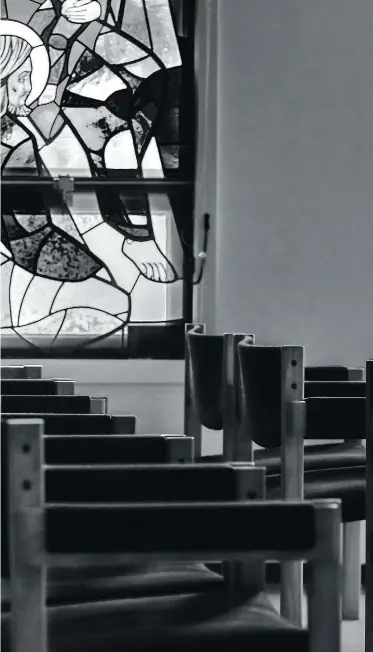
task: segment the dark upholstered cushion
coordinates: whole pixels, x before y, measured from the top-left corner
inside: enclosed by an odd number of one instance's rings
[[[366,449],[363,444],[352,441],[334,444],[305,445],[304,466],[306,470],[312,470],[326,468],[333,468],[365,465],[366,461]],[[279,448],[270,448],[266,449],[257,449],[254,453],[254,459],[258,466],[262,466],[266,468],[267,475],[280,474],[281,464],[281,453]],[[223,462],[223,455],[215,455],[213,456],[203,456],[195,460],[200,463],[210,463],[215,464]]]
[[[221,587],[223,580],[221,576],[206,568],[203,564],[195,563],[158,563],[160,564],[136,565],[132,564],[127,570],[122,567],[90,568],[52,568],[48,570],[48,604],[52,605],[73,604],[121,599],[135,597],[147,597],[157,595],[171,595],[212,591]],[[6,612],[9,608],[9,582],[3,582],[2,599],[2,610]]]
[[[364,466],[354,467],[324,469],[313,471],[307,471],[304,476],[304,498],[309,500],[316,499],[321,499],[338,498],[342,500],[342,522],[365,520],[366,516],[366,470]],[[281,479],[280,475],[272,475],[267,478],[267,498],[272,500],[281,498]]]
[[[319,469],[358,466],[366,465],[366,449],[363,444],[355,442],[344,442],[337,444],[306,445],[304,451],[304,467],[306,471]],[[279,474],[281,467],[281,452],[279,448],[272,449],[259,449],[254,452],[254,458],[256,463],[265,467],[267,474]]]
[[[215,652],[220,649],[229,652],[271,652],[281,648],[289,652],[307,652],[308,632],[297,628],[281,618],[263,594],[233,605],[224,591],[214,594],[165,597],[120,601],[97,605],[51,608],[49,614],[50,652],[163,652]],[[3,618],[3,652],[9,652],[9,616]]]

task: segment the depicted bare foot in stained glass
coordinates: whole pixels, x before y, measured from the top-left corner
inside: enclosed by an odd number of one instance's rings
[[[142,275],[153,282],[162,283],[171,283],[178,279],[176,271],[171,263],[162,252],[157,243],[153,240],[139,242],[126,239],[123,244],[122,248],[123,254],[134,263]]]

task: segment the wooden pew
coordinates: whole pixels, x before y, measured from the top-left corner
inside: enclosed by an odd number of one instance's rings
[[[11,366],[1,365],[1,379],[38,379],[42,378],[42,366],[36,365]]]
[[[202,458],[202,426],[217,431],[223,430],[224,456],[212,456],[211,461],[239,459],[250,460],[254,458],[252,444],[246,433],[245,416],[245,407],[242,403],[240,373],[237,360],[237,345],[246,337],[242,334],[206,335],[204,324],[187,324],[186,330],[185,396],[184,401],[184,433],[195,438],[195,449],[196,461]],[[321,444],[317,446],[305,446],[304,463],[305,470],[365,465],[365,449],[359,441],[352,442],[349,440],[340,444]],[[306,396],[324,391],[331,395],[333,390],[349,394],[349,386],[353,395],[364,396],[364,385],[346,382],[350,374],[362,378],[361,370],[355,370],[344,367],[306,367],[304,373],[315,380],[317,371],[321,380],[326,382],[337,381],[344,382],[341,386],[334,383],[330,385],[306,383],[304,389]],[[281,456],[277,439],[273,444],[267,443],[267,450],[256,452],[255,459],[266,465],[267,473],[279,473]],[[255,335],[249,335],[247,341],[255,342]],[[236,449],[232,458],[232,445]]]
[[[187,327],[188,354],[186,368],[186,393],[185,406],[189,413],[185,420],[188,434],[195,432],[199,435],[201,425],[217,430],[223,429],[223,456],[211,456],[209,461],[253,460],[253,441],[266,449],[255,452],[255,460],[267,469],[267,485],[273,494],[273,479],[277,485],[277,497],[281,496],[281,379],[285,379],[278,365],[281,347],[251,347],[261,350],[261,356],[251,380],[254,396],[259,396],[259,400],[252,400],[249,408],[243,399],[237,348],[244,339],[242,335],[203,336],[204,326]],[[356,440],[333,445],[306,446],[303,458],[303,466],[305,470],[305,491],[307,497],[320,496],[320,487],[325,491],[325,497],[333,496],[333,492],[343,500],[344,535],[346,571],[344,575],[344,618],[358,618],[358,589],[360,585],[359,542],[359,520],[364,518],[365,500],[365,485],[361,475],[365,462],[365,449],[360,440],[361,432]],[[287,385],[288,399],[304,397],[304,364],[290,368],[294,371],[299,370],[296,390]],[[352,481],[346,492],[346,477],[338,471],[347,466],[351,467]],[[316,437],[326,439],[336,439],[336,434],[323,427],[324,432]],[[258,425],[261,434],[259,439],[252,436],[253,424]],[[338,438],[351,437],[343,423],[343,432],[338,432]],[[271,374],[273,364],[277,365],[278,374],[274,383]],[[350,497],[353,491],[357,497],[358,512]],[[253,336],[249,335],[246,341],[248,346],[252,346]],[[299,619],[301,613],[296,609],[293,613],[294,618]],[[259,389],[255,395],[255,388],[265,387],[265,393]],[[345,374],[342,378],[347,378],[348,370],[344,368]],[[365,399],[357,397],[358,402]],[[361,385],[359,392],[363,393]]]
[[[365,516],[365,494],[364,465],[351,466],[346,470],[340,467],[311,470],[303,474],[304,441],[308,439],[344,439],[361,441],[365,436],[365,397],[311,397],[304,400],[304,347],[264,347],[252,346],[249,341],[239,343],[239,358],[246,406],[248,435],[258,445],[272,449],[281,446],[281,474],[276,478],[271,478],[271,490],[269,496],[281,496],[286,499],[306,497],[334,496],[342,499],[342,518],[344,523],[343,568],[343,616],[347,619],[358,619],[360,600],[360,522]],[[288,571],[295,581],[284,582],[284,614],[290,612],[299,619],[301,574],[299,568]],[[300,587],[295,607],[285,595],[294,591],[289,587],[295,582]],[[258,454],[258,464],[265,463]]]
[[[93,436],[65,435],[67,436],[45,436],[42,443],[46,463],[50,465],[110,465],[106,468],[126,464],[190,464],[193,460],[193,438],[182,437],[139,435],[135,437],[115,435]],[[150,568],[140,574],[138,569],[131,575],[127,569],[116,569],[116,574],[101,571],[79,575],[76,570],[71,574],[52,569],[48,579],[48,604],[57,604],[89,602],[106,599],[115,599],[138,593],[149,594],[159,591],[170,591],[177,583],[181,591],[198,587],[206,590],[220,579],[201,567],[195,569],[189,568],[168,574],[159,567],[152,573]],[[2,423],[2,511],[6,514],[6,479],[8,475],[5,463],[7,457],[6,442],[7,436],[5,419]],[[3,560],[2,565],[4,581],[2,596],[2,611],[9,609],[9,592],[6,588],[8,574],[7,551],[3,549]],[[3,525],[4,538],[7,525]]]
[[[223,429],[223,456],[210,456],[209,461],[253,460],[253,441],[266,449],[255,452],[255,461],[266,467],[268,481],[269,475],[273,475],[281,492],[281,443],[280,439],[281,389],[280,374],[276,386],[270,376],[274,350],[280,351],[280,347],[261,347],[264,358],[256,369],[256,376],[252,380],[252,386],[263,385],[273,393],[269,398],[265,394],[265,400],[249,409],[249,422],[247,405],[242,400],[241,382],[237,359],[237,348],[244,339],[242,334],[233,334],[209,336],[204,335],[204,325],[188,325],[186,335],[187,346],[186,369],[185,426],[189,435],[193,433],[200,437],[201,425],[216,430]],[[343,613],[345,618],[358,618],[358,590],[360,586],[359,542],[360,524],[356,518],[362,518],[364,513],[365,486],[361,476],[361,467],[365,465],[365,449],[360,440],[361,433],[356,440],[333,445],[306,446],[302,464],[306,472],[306,495],[310,497],[322,486],[327,489],[326,496],[330,496],[329,490],[337,491],[337,496],[343,498],[344,536],[344,545],[346,569],[344,576],[344,608]],[[345,480],[337,470],[346,466],[351,467],[354,485],[347,494]],[[293,398],[304,397],[304,366],[301,364],[301,382],[296,383],[298,394],[288,387]],[[351,433],[346,431],[345,424],[338,436],[327,431],[316,438],[328,439],[350,437]],[[260,441],[252,436],[253,415],[257,414],[256,423],[262,424]],[[347,378],[350,372],[345,368],[338,368],[344,375],[331,375],[329,367],[325,378]],[[359,512],[349,498],[352,489],[358,494]],[[249,347],[253,342],[253,336],[249,335],[246,341]],[[314,472],[308,485],[307,473]],[[293,616],[299,620],[299,610],[295,610]],[[314,486],[316,471],[318,475],[318,486]],[[329,473],[332,468],[335,477]]]
[[[367,395],[366,410],[366,433],[367,455],[366,480],[367,480],[367,506],[366,539],[366,580],[365,584],[366,590],[365,613],[365,652],[373,652],[373,360],[369,360],[366,365]]]
[[[51,395],[74,395],[75,391],[75,385],[74,381],[70,380],[42,379],[1,379],[1,395],[38,395],[42,396]]]
[[[114,455],[125,456],[131,455],[127,463],[163,463],[167,464],[173,462],[184,463],[192,460],[192,438],[178,437],[156,437],[140,438],[136,441],[123,441],[122,437],[108,435],[100,437],[80,436],[71,437],[72,432],[67,437],[68,443],[62,441],[58,435],[50,437],[45,440],[47,460],[52,458],[55,463],[65,464],[67,460],[74,464],[85,463],[114,463]],[[89,577],[84,578],[86,591],[82,593],[77,590],[77,579],[74,575],[74,580],[68,586],[66,581],[61,589],[60,577],[51,577],[55,580],[52,592],[52,599],[62,600],[67,595],[73,596],[74,600],[86,595],[92,600],[96,594],[100,597],[107,592],[113,597],[113,587],[117,592],[121,590],[120,581],[114,583],[112,578],[100,577],[98,581],[95,577],[88,587]],[[56,412],[61,410],[61,402],[70,403],[62,408],[73,410],[72,402],[78,402],[77,409],[85,412],[89,407],[84,405],[89,397],[43,395],[26,397],[26,401],[31,404],[30,410],[43,409],[49,412]],[[189,572],[180,579],[186,583],[194,579],[195,586],[199,580],[200,585],[216,578],[206,571],[197,573]],[[25,406],[19,406],[20,401],[25,401],[25,396],[7,397],[3,403],[10,401],[17,402],[18,405],[6,405],[5,409],[18,408],[20,413]],[[29,386],[32,381],[26,379],[23,384]],[[140,445],[147,446],[146,450],[140,450]],[[93,402],[101,399],[91,399],[91,406]],[[38,402],[43,404],[35,407]],[[143,577],[142,585],[146,584]],[[50,383],[54,381],[40,381]],[[105,437],[110,439],[105,442]],[[174,580],[178,579],[175,574]]]
[[[7,617],[3,618],[3,650],[10,651],[10,631],[12,636],[12,652],[59,650],[73,652],[117,652],[124,649],[129,652],[185,650],[212,652],[220,643],[231,652],[278,649],[281,644],[289,652],[340,652],[339,549],[340,506],[337,501],[319,501],[315,503],[285,503],[245,500],[245,494],[252,491],[251,480],[263,487],[264,479],[263,470],[251,466],[228,469],[231,477],[239,477],[239,501],[188,502],[186,484],[179,496],[187,502],[167,503],[82,503],[78,494],[73,503],[47,503],[49,481],[42,471],[42,451],[39,447],[41,423],[22,421],[10,422],[9,454],[10,480],[10,532],[12,609],[11,628]],[[208,559],[225,559],[231,567],[240,566],[243,572],[216,594],[157,597],[146,600],[128,600],[105,604],[46,609],[46,569],[51,566],[68,566],[76,568],[83,564],[118,564],[149,561],[153,563],[165,559],[181,562]],[[311,567],[308,607],[308,632],[283,621],[261,594],[262,584],[258,579],[258,570],[267,558],[290,559],[308,559]],[[28,454],[23,453],[26,440],[30,447]]]
[[[118,491],[131,492],[131,497],[142,494],[148,499],[170,495],[170,500],[175,499],[178,477],[188,472],[187,464],[191,462],[193,457],[192,439],[187,437],[155,436],[122,437],[117,435],[91,436],[57,436],[44,437],[39,433],[46,460],[49,464],[58,460],[58,465],[46,467],[45,473],[48,480],[46,491],[63,492],[79,495],[82,469],[87,492],[86,497],[89,501],[95,493],[111,491],[111,495],[115,495],[114,486],[123,470],[123,465],[118,467],[121,460],[127,464],[133,462],[136,466],[126,468],[125,479],[121,478]],[[79,603],[117,599],[129,596],[193,592],[213,590],[221,584],[222,578],[201,565],[184,566],[159,564],[155,567],[115,568],[109,574],[107,569],[87,569],[81,576],[76,570],[72,573],[52,569],[49,575],[48,604]],[[203,492],[210,497],[215,490],[217,497],[222,490],[225,497],[232,484],[232,477],[227,477],[227,469],[219,468],[209,470],[203,481],[208,486],[202,490],[198,467],[193,467],[191,492],[188,497]],[[11,436],[7,422],[3,419],[2,438],[2,460],[7,459],[6,446]],[[3,495],[5,501],[7,468],[2,468]],[[7,551],[3,550],[3,573],[6,578],[6,565]],[[22,445],[30,452],[31,444],[25,440]],[[161,462],[174,465],[159,468]],[[133,459],[125,459],[125,454],[130,454]],[[51,495],[55,501],[59,495],[55,493]],[[7,608],[7,601],[3,600],[3,609]],[[173,481],[171,486],[169,480],[172,475]],[[139,466],[145,463],[153,466]],[[7,529],[3,523],[3,532]],[[96,466],[87,467],[88,463]],[[3,514],[6,510],[3,503]]]

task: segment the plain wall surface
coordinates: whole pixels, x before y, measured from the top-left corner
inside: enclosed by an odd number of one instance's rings
[[[371,0],[220,0],[218,20],[218,152],[216,330],[256,333],[258,343],[306,345],[308,364],[331,364],[362,365],[373,353],[373,4]]]

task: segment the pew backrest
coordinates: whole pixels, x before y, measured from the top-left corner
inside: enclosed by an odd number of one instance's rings
[[[136,423],[136,416],[96,414],[61,414],[39,413],[22,414],[23,419],[39,419],[43,420],[45,429],[45,434],[53,435],[84,434],[89,435],[98,434],[102,435],[109,434],[115,434],[122,435],[135,433]],[[3,412],[2,418],[11,419],[15,419],[19,418],[19,413],[7,413]]]
[[[304,390],[305,398],[320,397],[365,397],[366,393],[366,385],[365,381],[306,381]]]
[[[2,409],[4,413],[15,413],[26,414],[39,413],[62,414],[105,414],[106,405],[104,397],[94,397],[79,395],[4,395],[2,398]]]
[[[73,395],[75,392],[75,383],[70,380],[33,379],[1,379],[1,394],[3,395]]]
[[[44,455],[46,464],[54,465],[109,464],[143,464],[192,463],[194,456],[193,438],[180,436],[148,435],[139,435],[135,437],[131,435],[55,435],[51,436],[45,435],[44,440]]]

